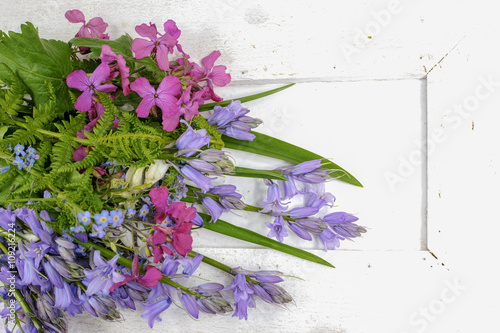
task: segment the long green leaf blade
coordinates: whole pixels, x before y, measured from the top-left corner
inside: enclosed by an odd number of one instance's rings
[[[252,141],[244,141],[225,136],[223,136],[223,140],[227,148],[244,151],[270,157],[276,158],[296,164],[311,160],[322,159],[324,168],[335,170],[330,175],[339,180],[353,185],[363,187],[361,183],[351,174],[336,164],[319,155],[302,148],[278,139],[271,137],[267,135],[251,131],[257,137]]]
[[[271,179],[287,181],[288,179],[285,177],[281,175],[281,172],[274,170],[263,170],[253,169],[242,167],[235,167],[234,173],[230,175],[232,176],[245,177],[252,178]]]
[[[325,260],[311,253],[279,242],[269,238],[247,229],[236,226],[222,220],[218,220],[214,223],[208,223],[210,216],[206,214],[200,213],[199,214],[205,222],[203,228],[225,235],[272,249],[295,256],[296,257],[334,268],[335,267]]]
[[[214,108],[214,106],[219,105],[224,107],[230,104],[232,100],[238,100],[242,102],[242,103],[254,100],[271,95],[291,87],[296,83],[292,83],[281,87],[260,93],[242,97],[232,99],[219,102],[213,103],[204,104],[199,106],[199,111],[206,111],[210,110]]]

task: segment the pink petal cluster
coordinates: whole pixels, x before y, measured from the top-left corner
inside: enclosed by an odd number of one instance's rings
[[[136,281],[140,284],[146,287],[150,287],[151,288],[157,286],[158,282],[163,276],[162,272],[157,268],[149,264],[146,268],[146,273],[141,278],[140,273],[139,258],[137,254],[134,257],[132,264],[132,275],[124,275],[125,279],[120,282],[115,283],[110,289],[110,293],[117,288],[128,283],[132,281]]]
[[[87,22],[85,21],[85,17],[83,13],[79,10],[75,9],[76,10],[70,10],[65,13],[65,16],[68,21],[72,23],[81,23],[83,24],[75,36],[76,37],[82,37],[102,39],[109,39],[109,35],[104,32],[109,24],[105,23],[101,17],[97,17],[93,18]]]
[[[165,34],[161,34],[158,32],[155,24],[143,24],[136,26],[135,31],[141,36],[149,39],[149,40],[138,38],[134,39],[132,45],[132,51],[134,52],[136,59],[141,59],[153,54],[155,54],[158,65],[161,70],[168,71],[170,70],[168,55],[169,53],[173,53],[173,49],[177,44],[177,40],[180,36],[181,32],[177,27],[174,21],[170,20],[164,23],[164,28]]]
[[[118,88],[111,84],[105,82],[110,75],[111,70],[109,65],[105,63],[101,63],[95,70],[89,78],[83,70],[75,71],[69,74],[66,80],[67,85],[71,88],[75,88],[83,92],[78,98],[74,108],[82,112],[86,112],[90,111],[95,94],[95,91],[106,92],[113,92]]]
[[[175,255],[173,250],[182,256],[186,256],[192,249],[192,236],[190,235],[191,229],[194,224],[192,221],[196,216],[196,208],[192,207],[187,207],[185,202],[173,202],[168,206],[168,197],[169,195],[168,188],[164,186],[160,186],[151,190],[149,194],[151,200],[156,207],[155,216],[156,225],[152,227],[154,233],[149,237],[148,242],[151,246],[154,257],[154,262],[156,263],[162,260],[164,254]],[[162,226],[162,222],[167,218],[176,224],[172,227]]]

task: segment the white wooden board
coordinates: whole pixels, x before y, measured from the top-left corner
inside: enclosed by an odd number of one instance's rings
[[[69,40],[77,27],[64,21],[64,11],[79,7],[88,17],[101,16],[110,24],[109,31],[113,39],[125,31],[135,37],[134,25],[149,21],[160,23],[172,17],[182,30],[181,43],[194,59],[200,59],[214,49],[222,51],[221,62],[228,67],[234,80],[232,87],[221,91],[224,96],[236,96],[287,82],[301,82],[291,90],[247,106],[266,121],[261,131],[303,146],[330,157],[358,177],[367,187],[360,189],[332,182],[329,189],[338,197],[339,209],[355,212],[370,229],[364,238],[333,252],[314,251],[337,266],[334,271],[262,249],[249,248],[227,240],[214,246],[214,239],[208,233],[199,240],[197,249],[230,265],[243,265],[250,269],[276,268],[307,280],[288,279],[285,286],[295,298],[297,306],[286,310],[272,308],[260,302],[257,309],[249,312],[249,322],[241,322],[234,318],[216,317],[193,321],[179,309],[168,310],[153,331],[191,332],[240,331],[291,332],[497,332],[499,326],[499,273],[495,269],[498,253],[499,220],[495,208],[499,199],[499,86],[495,84],[489,97],[482,99],[468,117],[458,115],[453,107],[473,97],[483,80],[500,82],[497,12],[494,1],[329,1],[155,1],[127,2],[112,0],[58,1],[2,0],[0,4],[0,30],[18,30],[21,22],[30,21],[39,27],[42,37]],[[137,332],[148,328],[139,313],[126,312],[124,322],[106,324],[87,315],[70,319],[70,332]],[[421,149],[418,145],[426,136],[427,144],[422,164],[413,163],[413,171],[405,172],[401,158],[415,161]],[[385,177],[388,171],[404,178],[392,191]],[[247,216],[227,218],[244,224]],[[208,277],[218,279],[218,274],[205,269]],[[459,116],[460,126],[449,119]]]

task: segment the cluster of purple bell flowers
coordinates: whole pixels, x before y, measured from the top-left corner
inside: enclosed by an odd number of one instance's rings
[[[67,332],[67,327],[63,314],[71,316],[85,312],[107,320],[120,319],[119,308],[135,310],[138,301],[145,310],[141,317],[148,319],[149,326],[153,327],[155,321],[161,321],[160,315],[174,303],[185,309],[190,316],[198,319],[200,311],[211,315],[226,314],[234,311],[233,315],[241,319],[247,319],[247,308],[255,306],[254,298],[258,297],[269,303],[284,304],[293,301],[285,290],[275,284],[282,281],[280,272],[257,272],[245,271],[240,268],[231,270],[234,277],[233,283],[228,287],[218,283],[207,283],[184,290],[160,282],[151,287],[132,280],[125,285],[113,289],[114,285],[124,280],[127,275],[131,275],[131,268],[116,264],[120,257],[131,259],[133,254],[125,250],[106,261],[98,250],[81,246],[82,242],[99,242],[100,238],[85,231],[75,233],[71,236],[64,232],[57,232],[47,224],[53,218],[44,210],[38,214],[31,208],[19,208],[12,211],[9,205],[8,209],[0,208],[0,231],[14,229],[19,238],[15,255],[15,288],[19,290],[26,304],[35,317],[27,314],[17,298],[12,301],[20,319],[24,322],[21,327],[24,332]],[[198,254],[193,257],[171,256],[167,255],[159,267],[162,273],[173,280],[179,278],[183,281],[195,272],[204,257]],[[0,296],[8,300],[8,287],[12,273],[9,269],[6,253],[0,256],[0,281],[4,282],[5,287],[0,288]],[[102,212],[92,217],[103,224],[113,215]],[[91,218],[88,214],[82,213],[79,218],[82,223],[87,223]],[[0,313],[1,318],[9,317],[9,308],[4,308]],[[146,258],[141,258],[141,265],[150,264]],[[228,300],[228,295],[234,297],[235,304]],[[6,243],[5,238],[0,238],[1,243]]]
[[[261,212],[275,217],[273,223],[267,222],[266,225],[270,230],[267,236],[276,238],[279,242],[283,242],[285,237],[289,236],[288,229],[301,238],[308,241],[312,241],[314,235],[323,243],[325,251],[332,250],[339,247],[342,240],[355,238],[366,232],[365,228],[356,224],[358,217],[345,212],[333,212],[320,217],[316,216],[325,207],[333,207],[336,198],[330,193],[325,191],[325,182],[331,179],[328,170],[322,168],[322,161],[318,159],[304,162],[292,167],[277,169],[289,180],[276,182],[271,180],[264,180],[268,188],[267,197],[263,199]],[[305,202],[304,206],[289,209],[290,199],[301,195]],[[301,190],[299,184],[304,185]]]

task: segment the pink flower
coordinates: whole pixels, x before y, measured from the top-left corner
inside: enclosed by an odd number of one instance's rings
[[[138,117],[144,118],[148,117],[152,108],[158,106],[162,111],[163,123],[163,129],[167,131],[173,131],[176,126],[172,128],[172,124],[169,118],[176,114],[179,108],[177,105],[177,99],[175,96],[179,94],[181,89],[181,85],[179,79],[174,76],[166,76],[161,82],[157,90],[153,88],[147,79],[142,77],[135,80],[130,86],[131,90],[137,92],[143,99],[138,106],[136,110]]]
[[[121,76],[121,80],[123,92],[124,95],[128,95],[130,92],[129,84],[130,82],[128,78],[130,73],[130,69],[126,66],[126,62],[122,55],[116,55],[112,50],[109,45],[103,44],[101,54],[99,58],[102,63],[110,64],[116,61],[116,65],[111,65],[111,72],[109,80],[114,79],[119,73]]]
[[[173,202],[168,206],[168,199],[169,195],[168,188],[164,186],[161,186],[150,190],[149,195],[153,204],[156,208],[155,217],[156,225],[151,228],[156,232],[148,237],[148,242],[152,247],[152,251],[155,263],[159,262],[162,258],[164,253],[173,255],[172,246],[179,255],[184,256],[192,250],[192,244],[193,240],[190,234],[192,226],[195,224],[191,222],[196,216],[196,208],[192,207],[187,207],[185,202]],[[172,227],[162,226],[162,222],[168,217],[176,224]],[[166,237],[170,235],[170,240]],[[172,245],[167,246],[168,242]]]
[[[139,35],[150,39],[149,41],[144,39],[137,38],[133,40],[132,46],[132,50],[135,54],[136,59],[141,59],[152,54],[156,54],[156,59],[160,69],[166,71],[170,70],[168,57],[168,53],[173,53],[173,47],[177,45],[177,40],[179,37],[181,32],[177,27],[174,21],[168,20],[164,25],[165,34],[163,35],[159,34],[155,24],[148,24],[150,25],[143,24],[136,26],[135,30]]]
[[[67,85],[71,88],[75,88],[83,92],[78,98],[74,108],[82,112],[86,112],[91,109],[93,98],[95,94],[95,91],[106,92],[110,92],[115,91],[117,87],[111,84],[107,84],[103,82],[110,76],[110,68],[108,64],[103,63],[98,66],[90,77],[82,70],[75,71],[69,74],[66,80]]]
[[[65,13],[65,17],[72,23],[83,23],[83,25],[75,36],[76,37],[84,37],[102,39],[109,39],[109,36],[104,32],[109,24],[105,23],[101,17],[97,17],[93,18],[87,23],[85,20],[84,14],[79,10],[75,9],[76,10],[70,10]]]
[[[197,64],[193,64],[194,68],[192,69],[190,73],[194,80],[198,81],[205,80],[207,81],[208,94],[211,99],[215,101],[221,101],[222,99],[214,93],[213,86],[214,85],[222,87],[228,84],[231,80],[231,74],[225,73],[226,67],[222,65],[213,66],[215,62],[221,55],[219,51],[213,51],[209,56],[203,58],[201,62],[203,66],[203,69]]]
[[[146,287],[155,287],[158,283],[158,282],[163,276],[160,270],[153,266],[149,265],[146,268],[146,272],[142,278],[139,274],[139,259],[137,255],[135,255],[132,264],[132,276],[128,275],[125,275],[125,279],[123,281],[115,283],[110,289],[110,293],[117,288],[128,283],[132,281],[138,281],[142,285]]]

